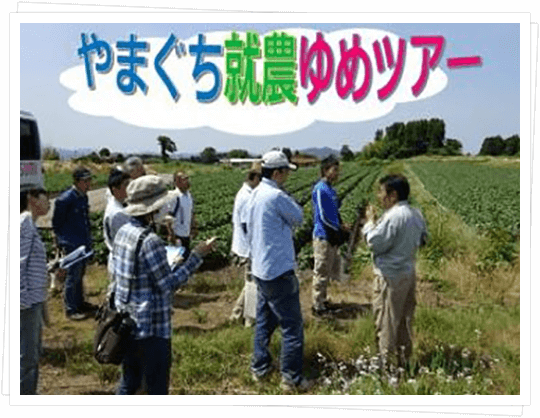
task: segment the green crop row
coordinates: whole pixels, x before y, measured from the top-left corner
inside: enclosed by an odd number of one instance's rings
[[[411,164],[411,168],[420,179],[426,188],[438,201],[443,206],[456,212],[469,225],[482,230],[505,230],[515,235],[519,233],[520,221],[520,170],[514,168],[492,167],[462,162],[419,162]]]

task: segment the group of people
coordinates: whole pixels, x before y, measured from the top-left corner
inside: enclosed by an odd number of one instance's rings
[[[294,229],[303,223],[303,208],[285,191],[284,184],[295,167],[281,151],[271,151],[263,156],[261,171],[250,170],[246,181],[236,196],[233,213],[233,251],[244,264],[246,285],[233,310],[231,319],[236,320],[244,316],[247,325],[255,324],[251,371],[255,381],[262,381],[272,372],[275,366],[268,348],[273,331],[279,326],[282,334],[280,370],[282,378],[282,388],[286,391],[306,391],[313,384],[302,374],[304,337],[298,278],[295,273]],[[417,250],[427,239],[426,225],[421,213],[408,204],[410,185],[403,175],[391,174],[380,179],[378,197],[384,213],[378,220],[374,206],[367,206],[362,232],[368,246],[373,252],[375,279],[373,309],[375,317],[377,342],[383,364],[393,361],[404,364],[412,353],[412,322],[415,306],[415,255]],[[341,273],[341,259],[339,248],[347,239],[351,228],[343,224],[340,214],[340,201],[333,186],[340,177],[340,161],[331,156],[321,161],[320,179],[312,188],[314,269],[312,284],[312,311],[315,316],[325,317],[337,306],[329,300],[327,291],[330,280],[339,278]],[[257,286],[257,302],[255,319],[245,313],[247,284],[252,280]]]
[[[167,394],[170,370],[172,293],[202,264],[202,258],[212,251],[215,244],[211,242],[198,243],[190,252],[190,239],[196,232],[192,198],[189,189],[189,178],[182,172],[175,173],[174,180],[177,187],[175,191],[169,191],[164,180],[157,175],[147,174],[140,159],[132,156],[124,165],[115,167],[110,172],[108,180],[107,204],[103,220],[104,240],[109,250],[107,269],[111,284],[106,295],[118,309],[128,311],[136,324],[132,345],[122,365],[122,375],[117,394],[132,394],[139,390],[143,381],[145,391],[150,394]],[[49,200],[45,190],[39,188],[21,191],[21,234],[20,249],[21,323],[20,386],[21,394],[37,394],[38,366],[41,347],[41,330],[46,310],[48,270],[45,248],[35,224],[37,218],[49,212]],[[66,259],[83,247],[82,255],[91,253],[92,241],[90,226],[88,194],[92,184],[93,174],[88,168],[78,167],[73,172],[73,185],[58,196],[54,205],[52,225],[56,240],[62,254]],[[64,311],[69,320],[84,320],[96,311],[97,307],[85,300],[83,279],[88,258],[80,256],[68,269],[58,269],[57,274],[64,276]],[[167,258],[165,243],[156,233],[156,218],[163,219],[171,243],[186,247],[183,255],[170,264]]]
[[[134,157],[111,170],[108,181],[108,200],[103,221],[104,240],[109,250],[107,266],[110,284],[107,294],[117,309],[129,312],[136,325],[132,345],[123,362],[117,394],[134,394],[142,388],[149,394],[167,394],[171,364],[171,333],[172,295],[200,266],[204,257],[215,248],[213,239],[192,246],[191,241],[197,234],[193,200],[188,176],[181,171],[174,174],[175,191],[169,191],[162,177],[146,173],[140,159]],[[291,171],[297,169],[281,151],[270,151],[263,156],[261,164],[249,171],[246,181],[236,196],[233,212],[233,230],[232,251],[244,267],[245,286],[234,307],[231,320],[244,319],[248,326],[254,326],[254,344],[251,368],[253,379],[261,382],[276,368],[269,350],[270,339],[278,325],[282,334],[281,362],[282,387],[286,392],[307,390],[312,383],[303,376],[304,327],[300,303],[293,230],[303,223],[303,209],[284,188]],[[379,348],[384,357],[399,353],[401,361],[406,361],[412,349],[411,327],[415,304],[415,252],[425,241],[427,233],[422,214],[408,205],[409,183],[402,175],[389,175],[380,180],[379,200],[385,212],[378,220],[373,206],[367,208],[363,231],[367,245],[372,249],[375,275],[374,310]],[[44,189],[21,192],[21,394],[35,394],[37,390],[39,354],[47,284],[47,262],[44,247],[35,224],[36,218],[49,212],[49,202]],[[327,295],[328,280],[337,278],[340,272],[339,247],[346,238],[349,228],[343,224],[339,213],[340,203],[333,186],[339,177],[340,162],[331,156],[321,162],[321,179],[315,184],[312,194],[314,214],[313,244],[315,263],[312,290],[312,314],[322,317],[334,308]],[[74,185],[56,199],[52,221],[57,243],[66,256],[84,245],[89,251],[92,245],[87,191],[91,188],[92,172],[79,166],[73,173]],[[82,259],[65,271],[64,302],[66,317],[72,320],[83,320],[98,308],[84,299],[83,282],[86,260]],[[165,226],[169,243],[183,247],[183,255],[171,263],[167,258],[166,242],[157,235],[158,224]],[[249,289],[255,289],[254,308],[247,310]]]

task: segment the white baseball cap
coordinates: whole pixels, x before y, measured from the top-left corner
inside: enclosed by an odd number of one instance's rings
[[[289,163],[289,161],[286,156],[283,152],[277,150],[273,150],[263,155],[262,160],[262,168],[268,168],[272,169],[277,168],[288,168],[292,170],[296,170],[297,166]]]

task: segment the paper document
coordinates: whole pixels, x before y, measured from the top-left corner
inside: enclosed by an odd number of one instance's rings
[[[167,260],[172,269],[173,265],[179,264],[184,261],[183,256],[184,255],[186,250],[185,247],[179,246],[166,246]]]
[[[94,252],[93,250],[87,251],[85,245],[82,245],[75,250],[64,257],[60,261],[59,267],[66,270],[72,267],[76,264],[85,260],[93,256]]]
[[[252,281],[247,281],[245,284],[244,307],[244,317],[249,318],[256,318],[257,296],[257,285]]]

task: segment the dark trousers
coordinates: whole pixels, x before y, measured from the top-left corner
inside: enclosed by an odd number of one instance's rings
[[[122,364],[122,375],[119,386],[117,390],[117,395],[134,395],[140,387],[144,378],[145,384],[145,389],[149,395],[167,395],[170,377],[171,359],[171,340],[169,339],[154,337],[151,337],[139,340],[134,340]]]
[[[275,329],[279,326],[282,334],[281,355],[281,372],[283,379],[293,384],[298,384],[302,377],[304,339],[303,334],[303,323],[299,295],[299,283],[295,273],[291,271],[273,280],[262,280],[254,276],[258,289],[258,297],[255,329],[254,334],[254,350],[251,365],[251,371],[258,376],[262,377],[268,373],[272,366],[272,360],[269,349],[270,339]]]
[[[177,236],[177,239],[180,240],[181,246],[185,248],[184,259],[187,259],[190,253],[190,246],[191,240],[189,236],[187,237],[183,237]]]

